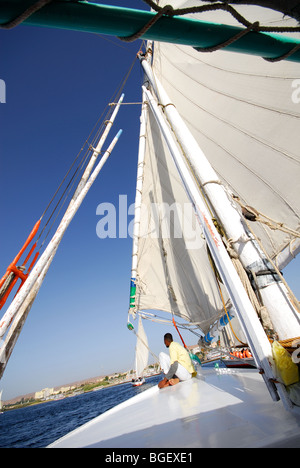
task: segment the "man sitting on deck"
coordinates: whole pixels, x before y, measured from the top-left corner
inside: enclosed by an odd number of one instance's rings
[[[170,357],[164,353],[160,353],[159,358],[161,367],[165,375],[164,379],[158,383],[159,389],[174,385],[182,381],[190,379],[195,371],[189,355],[187,350],[183,346],[178,343],[173,341],[173,337],[170,333],[164,334],[164,341],[165,345],[169,350]]]

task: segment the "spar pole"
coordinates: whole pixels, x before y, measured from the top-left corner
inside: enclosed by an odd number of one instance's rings
[[[33,287],[36,281],[46,266],[50,258],[57,249],[69,225],[79,208],[87,194],[107,160],[115,146],[123,130],[120,130],[115,137],[101,159],[83,188],[80,193],[66,212],[57,230],[40,259],[34,267],[22,289],[15,298],[6,312],[0,323],[0,338],[2,338],[6,332],[13,318],[16,314],[29,293]],[[2,346],[0,349],[0,354],[2,354]]]
[[[115,36],[123,38],[134,36],[140,31],[147,31],[137,36],[144,40],[150,40],[188,45],[197,48],[211,48],[222,44],[226,44],[223,50],[261,56],[268,59],[275,59],[282,56],[286,60],[300,62],[300,40],[289,37],[283,37],[277,34],[255,32],[255,24],[247,31],[245,27],[233,26],[202,21],[187,17],[164,14],[152,24],[157,13],[153,12],[98,4],[85,1],[49,1],[48,4],[31,14],[26,16],[26,10],[34,5],[33,0],[0,0],[0,28],[8,28],[12,25],[24,23],[30,25],[81,31]],[[238,40],[230,41],[237,36]],[[147,24],[152,26],[147,28]]]

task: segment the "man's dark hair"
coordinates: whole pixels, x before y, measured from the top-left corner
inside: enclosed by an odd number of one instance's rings
[[[172,343],[173,339],[172,334],[168,333],[167,332],[164,336],[164,339],[168,341],[171,341]]]

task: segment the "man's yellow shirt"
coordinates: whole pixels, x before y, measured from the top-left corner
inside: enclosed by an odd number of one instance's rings
[[[176,342],[172,341],[169,347],[170,360],[171,364],[171,365],[176,361],[182,365],[186,370],[192,374],[196,371],[195,370],[192,363],[189,355],[187,351],[183,346]]]

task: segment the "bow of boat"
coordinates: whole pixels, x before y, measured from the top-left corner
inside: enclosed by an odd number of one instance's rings
[[[195,378],[161,390],[156,386],[145,391],[108,411],[50,445],[51,448],[92,447],[114,448],[193,447],[205,448],[212,447],[266,447],[274,445],[281,447],[293,446],[300,447],[300,416],[285,410],[281,402],[273,402],[257,370],[253,369],[223,369],[201,369],[201,373]]]

